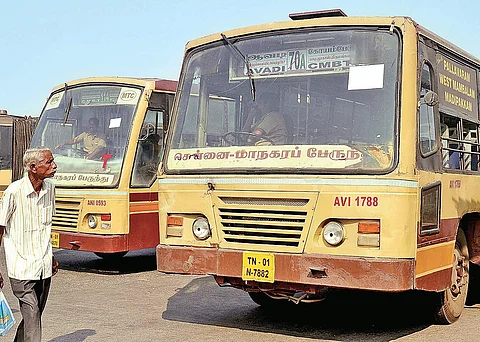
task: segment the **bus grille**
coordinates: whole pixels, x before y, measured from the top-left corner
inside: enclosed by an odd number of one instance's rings
[[[75,202],[56,200],[56,213],[53,217],[52,225],[52,229],[67,230],[77,230],[78,219],[80,211],[80,202]]]
[[[247,244],[295,247],[299,246],[307,217],[307,211],[305,207],[309,201],[308,199],[259,198],[239,198],[225,197],[220,199],[225,204],[235,204],[238,206],[219,207],[219,216],[224,239],[226,242],[238,244]]]

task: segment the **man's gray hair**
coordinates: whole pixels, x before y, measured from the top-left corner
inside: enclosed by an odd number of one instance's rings
[[[38,147],[36,148],[31,148],[26,150],[23,157],[23,161],[24,171],[28,172],[31,164],[37,163],[43,160],[45,152],[49,152],[52,153],[50,149],[46,147]]]

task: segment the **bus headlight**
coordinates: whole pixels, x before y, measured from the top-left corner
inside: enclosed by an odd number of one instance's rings
[[[204,240],[211,236],[211,232],[210,227],[208,221],[205,217],[200,217],[194,220],[192,227],[193,233],[196,238],[200,240]]]
[[[336,221],[331,221],[324,226],[323,231],[323,237],[326,242],[330,245],[335,246],[339,245],[344,239],[345,237],[345,233],[343,225],[340,222]]]
[[[98,223],[97,217],[94,215],[89,215],[88,218],[88,226],[93,229],[94,228],[96,228]]]

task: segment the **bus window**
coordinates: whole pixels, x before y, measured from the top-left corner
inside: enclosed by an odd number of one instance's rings
[[[0,170],[8,170],[12,168],[12,136],[13,126],[0,126]]]
[[[144,120],[138,141],[134,164],[132,180],[132,186],[149,186],[156,176],[157,168],[162,155],[164,138],[163,133],[164,132],[163,121],[164,114],[163,111],[148,110]]]
[[[448,169],[478,171],[478,165],[479,161],[478,154],[479,149],[478,138],[478,124],[459,118],[448,115],[442,113],[441,118],[442,155],[443,161],[443,168]]]
[[[420,150],[422,155],[425,156],[429,154],[437,148],[436,144],[435,131],[434,108],[425,104],[423,100],[424,96],[428,91],[432,91],[432,73],[430,64],[425,63],[423,67],[421,78],[420,101],[420,105],[419,109],[420,113]]]
[[[460,169],[460,158],[461,146],[459,143],[459,131],[460,119],[441,113],[441,126],[442,146],[443,154],[442,152],[443,164],[444,168],[449,169]]]
[[[463,131],[464,149],[465,150],[464,157],[464,170],[478,171],[479,158],[478,157],[479,150],[478,137],[478,127],[475,123],[464,120],[462,127]]]

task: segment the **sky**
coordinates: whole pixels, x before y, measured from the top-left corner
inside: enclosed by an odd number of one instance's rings
[[[432,1],[406,0],[402,1],[334,0],[271,1],[233,0],[134,0],[93,0],[49,0],[0,1],[0,109],[6,109],[9,114],[25,116],[39,116],[52,87],[79,78],[101,76],[156,77],[175,80],[179,77],[185,45],[188,41],[210,34],[251,25],[289,20],[288,13],[340,8],[349,16],[409,16],[420,24],[472,54],[480,58],[480,21],[477,16],[480,11],[480,0],[452,1],[440,0]]]

